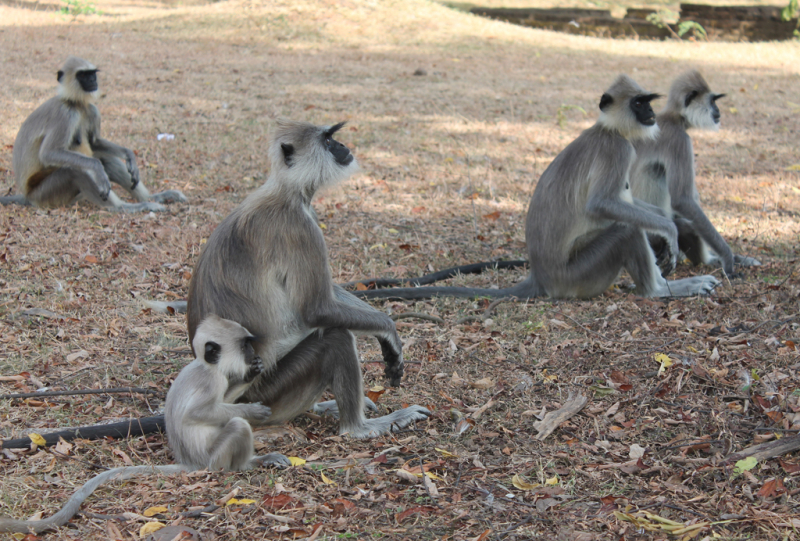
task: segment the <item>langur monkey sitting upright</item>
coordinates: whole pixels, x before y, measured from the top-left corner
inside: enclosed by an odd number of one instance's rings
[[[385,373],[392,385],[399,385],[403,370],[402,345],[392,319],[332,283],[326,245],[311,202],[318,189],[349,177],[357,168],[357,163],[347,147],[332,138],[344,123],[324,128],[304,122],[278,120],[269,149],[271,168],[267,181],[239,205],[213,230],[197,263],[189,287],[187,313],[189,336],[194,337],[202,320],[212,314],[236,321],[256,335],[252,343],[267,369],[244,394],[241,400],[260,402],[271,408],[270,424],[289,420],[311,408],[327,389],[335,394],[335,406],[319,405],[315,409],[338,412],[341,432],[357,438],[374,437],[427,418],[430,413],[425,407],[411,406],[378,418],[366,419],[361,369],[354,335],[373,335],[380,343],[386,365]]]
[[[710,294],[719,283],[712,275],[669,281],[663,279],[660,266],[667,275],[674,267],[678,251],[676,226],[659,208],[633,198],[628,175],[636,154],[631,141],[655,138],[658,132],[655,115],[649,103],[659,95],[646,92],[628,76],[620,75],[599,101],[600,115],[596,124],[585,131],[556,157],[541,176],[530,202],[526,220],[526,241],[531,269],[529,276],[518,285],[500,290],[450,287],[397,288],[353,292],[361,298],[385,298],[418,299],[436,296],[471,297],[486,296],[495,298],[513,296],[523,299],[547,295],[556,298],[589,298],[600,294],[612,284],[622,269],[626,269],[635,283],[637,294],[650,297],[666,297]],[[648,241],[648,235],[662,237],[666,242],[659,266]]]
[[[254,457],[252,431],[249,422],[263,424],[270,418],[270,408],[257,404],[232,404],[265,369],[261,360],[255,353],[251,344],[253,336],[239,324],[211,315],[198,326],[193,345],[199,356],[179,373],[167,395],[165,412],[168,442],[178,463],[174,465],[118,467],[99,474],[83,485],[58,512],[46,519],[24,521],[0,516],[0,532],[40,532],[66,524],[77,512],[83,502],[100,486],[106,482],[156,474],[171,474],[200,469],[246,470],[264,464],[289,465],[288,458],[278,453]]]
[[[707,263],[721,266],[728,276],[734,276],[734,264],[744,266],[757,266],[761,263],[753,258],[733,254],[729,246],[707,217],[701,208],[695,182],[695,166],[692,139],[686,131],[691,128],[714,130],[719,130],[720,112],[715,102],[725,94],[714,94],[698,70],[690,70],[677,78],[671,86],[666,107],[656,118],[661,131],[657,138],[635,141],[636,159],[631,171],[631,187],[633,196],[663,209],[667,216],[673,219],[678,229],[678,246],[694,264]]]
[[[71,205],[81,200],[86,200],[110,210],[133,212],[166,210],[162,203],[187,201],[180,191],[170,190],[151,195],[141,182],[135,155],[131,150],[101,138],[100,112],[92,102],[98,93],[97,68],[85,60],[70,55],[57,74],[59,85],[58,95],[45,102],[25,120],[15,140],[12,160],[18,195],[0,198],[2,204],[12,203],[42,207],[55,207]],[[126,204],[111,189],[110,181],[120,185],[140,202]]]

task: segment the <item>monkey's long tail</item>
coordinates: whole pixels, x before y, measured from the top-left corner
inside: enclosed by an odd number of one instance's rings
[[[163,414],[149,417],[129,419],[121,422],[74,428],[45,434],[43,436],[47,446],[52,445],[58,442],[60,438],[69,441],[79,437],[83,439],[98,439],[107,437],[118,438],[132,437],[164,431],[166,426]],[[32,440],[28,437],[5,441],[0,444],[0,448],[6,449],[21,448],[29,448]]]
[[[522,282],[509,288],[499,289],[490,289],[459,287],[428,287],[394,288],[360,291],[351,291],[353,295],[363,299],[417,300],[422,300],[437,297],[472,298],[487,297],[492,298],[515,297],[521,300],[546,296],[546,292],[535,280],[531,274]]]
[[[28,201],[26,197],[22,195],[14,195],[10,196],[6,196],[0,197],[0,204],[5,205],[15,204],[23,206],[32,206],[32,202]]]
[[[430,284],[451,278],[459,274],[479,274],[488,269],[513,269],[523,267],[528,264],[527,260],[512,260],[508,261],[498,260],[497,261],[481,262],[448,268],[418,277],[401,279],[375,278],[348,282],[340,285],[344,288],[349,290],[353,287],[359,284],[368,286],[372,286],[377,289],[394,286],[420,286]]]
[[[157,473],[172,474],[190,470],[189,466],[179,465],[145,466],[131,466],[116,468],[100,473],[82,486],[57,513],[47,519],[32,521],[18,520],[0,516],[0,532],[14,532],[27,533],[31,531],[38,533],[65,524],[75,515],[86,498],[92,494],[94,490],[107,481],[128,479],[140,475]]]

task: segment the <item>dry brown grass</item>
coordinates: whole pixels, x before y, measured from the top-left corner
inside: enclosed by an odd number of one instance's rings
[[[800,68],[799,43],[716,43],[611,41],[524,29],[463,14],[423,0],[392,2],[307,0],[263,3],[246,1],[186,4],[116,1],[97,3],[104,14],[71,18],[53,13],[58,4],[4,1],[0,5],[0,172],[4,192],[12,183],[11,146],[21,121],[54,90],[54,72],[68,53],[84,56],[100,66],[105,134],[137,150],[145,181],[152,190],[181,188],[191,200],[157,216],[113,215],[83,206],[53,212],[11,207],[0,210],[0,374],[30,373],[26,382],[0,384],[1,392],[19,392],[46,383],[52,388],[153,387],[162,399],[170,380],[188,359],[184,321],[144,312],[139,299],[183,297],[202,240],[232,207],[265,178],[269,120],[278,115],[325,123],[350,121],[342,137],[362,162],[363,173],[315,201],[330,248],[334,278],[340,282],[371,276],[412,276],[426,270],[479,260],[524,257],[524,212],[537,178],[555,155],[594,119],[597,98],[617,72],[628,72],[645,86],[665,93],[670,79],[689,66],[698,67],[725,98],[721,133],[696,135],[698,185],[709,216],[737,251],[756,255],[766,264],[721,289],[713,300],[645,301],[617,289],[594,301],[501,304],[489,325],[455,323],[460,316],[482,312],[485,303],[443,300],[412,307],[445,318],[444,326],[404,319],[399,325],[411,363],[402,389],[388,390],[380,406],[426,403],[438,413],[414,432],[362,443],[339,439],[334,421],[298,419],[288,431],[272,431],[268,448],[324,463],[336,485],[324,485],[317,469],[150,480],[102,489],[83,507],[97,513],[141,512],[152,505],[168,505],[167,522],[188,506],[217,499],[236,485],[260,504],[184,521],[218,539],[307,537],[320,522],[324,529],[319,538],[469,539],[492,529],[489,539],[578,539],[647,538],[609,512],[629,504],[686,523],[735,515],[743,518],[702,530],[729,538],[775,539],[797,535],[784,524],[798,517],[798,476],[775,459],[738,478],[715,463],[728,449],[746,447],[772,423],[764,407],[787,429],[797,404],[798,293],[797,256],[800,173],[786,169],[797,162]],[[42,507],[50,514],[90,473],[84,464],[29,451],[2,456],[2,514],[26,517]],[[159,407],[159,399],[89,396],[37,402],[0,401],[2,435],[142,414]],[[136,463],[170,461],[163,439],[157,437],[123,442],[80,442],[70,454],[109,466],[124,465],[121,449]],[[556,407],[572,389],[595,394],[590,407],[543,443],[534,441],[531,412]],[[442,509],[432,507],[426,490],[400,481],[391,470],[421,460],[436,464]],[[280,489],[302,503],[287,530],[263,514]],[[104,522],[80,518],[48,539],[108,539]],[[466,413],[502,390],[491,407],[465,435],[455,435],[449,408]],[[396,445],[395,463],[330,467],[343,459],[370,457]],[[537,480],[559,476],[557,488],[520,491],[510,483],[515,473]],[[455,282],[507,285],[522,273],[496,273]],[[655,351],[683,361],[660,378],[653,374]],[[632,443],[648,447],[643,469],[623,466]],[[763,377],[751,390],[768,402],[751,401],[741,390],[743,373]],[[743,323],[754,331],[713,336],[712,327]],[[19,313],[32,307],[52,310],[62,319],[26,318]],[[366,384],[381,384],[381,366],[365,364]],[[706,435],[713,441],[705,449],[671,448]],[[453,371],[469,383],[489,376],[495,386],[484,390],[452,379]],[[368,362],[381,357],[374,342],[363,340],[360,348]],[[781,478],[786,492],[758,494],[771,478]],[[532,389],[513,390],[522,378],[531,378]],[[134,538],[140,523],[118,525]],[[173,142],[156,142],[161,132],[177,134]],[[625,379],[632,388],[604,394]],[[409,310],[403,303],[387,303],[389,311]],[[435,448],[450,450],[459,458],[445,458]],[[678,274],[705,272],[683,266]],[[422,505],[418,515],[399,514]],[[511,492],[518,503],[499,499]],[[604,415],[618,401],[618,413]]]

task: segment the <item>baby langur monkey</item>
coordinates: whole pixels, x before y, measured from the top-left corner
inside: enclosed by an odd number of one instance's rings
[[[252,430],[248,422],[263,423],[270,417],[270,408],[257,404],[231,404],[264,370],[261,359],[255,355],[251,343],[253,336],[237,323],[209,315],[199,326],[193,344],[199,356],[181,371],[168,392],[165,409],[168,441],[178,464],[154,466],[128,466],[111,469],[96,476],[83,485],[56,514],[46,519],[29,521],[0,517],[0,532],[38,533],[66,524],[78,511],[82,503],[100,486],[106,482],[156,474],[171,474],[207,468],[211,470],[242,470],[265,464],[289,465],[289,460],[278,452],[254,458]]]
[[[341,432],[357,438],[374,437],[427,418],[431,414],[426,408],[414,405],[378,418],[366,419],[361,369],[356,346],[356,335],[372,335],[379,341],[386,364],[385,373],[392,385],[399,385],[403,372],[402,343],[391,318],[348,293],[332,281],[326,245],[311,202],[318,189],[345,179],[357,170],[357,162],[347,147],[333,138],[343,123],[330,127],[280,119],[273,133],[269,151],[271,166],[268,179],[224,219],[211,234],[196,265],[189,288],[187,311],[189,336],[198,355],[195,339],[201,321],[213,314],[238,322],[256,336],[251,343],[267,369],[244,393],[240,401],[260,402],[271,408],[270,425],[285,422],[309,410],[325,391],[332,390],[336,404],[318,404],[314,410],[338,412]]]
[[[671,86],[666,107],[656,118],[661,131],[656,139],[644,139],[634,142],[636,157],[631,173],[631,189],[634,197],[659,207],[673,220],[678,228],[678,246],[695,265],[703,263],[721,266],[728,276],[734,276],[734,264],[744,266],[757,266],[761,263],[756,259],[734,254],[702,210],[695,182],[695,166],[692,140],[686,130],[693,128],[717,131],[720,123],[720,112],[716,102],[725,94],[714,94],[698,70],[690,70],[677,78]]]
[[[487,296],[495,298],[513,296],[523,299],[547,295],[554,298],[588,298],[604,293],[624,268],[635,282],[637,294],[650,297],[667,297],[709,294],[720,283],[712,276],[695,277],[667,282],[661,275],[674,269],[678,248],[677,227],[658,207],[633,198],[628,175],[636,154],[631,141],[654,139],[659,131],[650,102],[659,95],[646,92],[628,76],[620,75],[602,96],[599,103],[600,115],[596,124],[583,132],[558,155],[543,173],[533,193],[526,218],[526,242],[531,270],[526,280],[512,287],[498,290],[446,287],[399,288],[353,292],[360,297],[415,299],[442,296],[464,297]],[[663,238],[666,243],[658,261],[648,241],[649,235]]]
[[[253,348],[254,336],[238,323],[209,314],[197,328],[192,344],[198,357],[181,371],[168,392],[165,407],[165,419],[168,441],[177,461],[194,469],[227,470],[246,470],[264,464],[290,465],[288,458],[278,452],[253,458],[253,436],[250,423],[265,424],[271,416],[270,408],[259,403],[234,403],[264,371],[263,362]]]
[[[132,212],[167,210],[161,203],[182,202],[187,200],[180,191],[170,190],[151,195],[141,182],[135,155],[131,150],[101,138],[101,120],[99,109],[92,103],[98,92],[97,68],[85,60],[70,55],[58,72],[58,95],[48,100],[33,112],[22,125],[15,141],[12,160],[18,195],[0,198],[0,203],[54,207],[71,205],[81,200],[86,200],[109,210]],[[110,181],[120,185],[140,202],[136,203],[125,203],[112,191]]]

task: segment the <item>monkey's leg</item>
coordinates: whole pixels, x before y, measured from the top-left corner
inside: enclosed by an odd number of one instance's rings
[[[233,417],[224,426],[217,437],[210,445],[210,453],[208,466],[209,470],[237,470],[246,469],[253,455],[254,444],[251,426],[247,421],[240,417]]]
[[[636,229],[620,224],[614,224],[587,242],[578,250],[572,254],[564,266],[555,268],[549,268],[541,264],[535,254],[531,255],[532,272],[539,284],[544,287],[548,295],[555,298],[589,298],[603,293],[614,281],[623,267],[625,247]]]
[[[692,263],[696,266],[711,259],[711,254],[708,253],[708,248],[693,228],[691,222],[682,218],[676,218],[674,222],[678,230],[678,243],[680,249]],[[716,265],[721,263],[717,257]]]
[[[311,408],[324,391],[330,390],[334,393],[340,417],[340,433],[347,433],[356,438],[374,437],[405,426],[414,421],[426,419],[431,412],[419,405],[399,410],[387,416],[367,420],[364,413],[363,378],[356,348],[355,336],[345,329],[331,328],[310,335],[278,362],[275,369],[266,376],[261,376],[244,395],[247,401],[260,401],[272,409],[271,424],[277,424],[291,419]]]
[[[680,248],[695,266],[703,262],[709,264],[717,266],[722,266],[722,262],[720,258],[712,254],[703,239],[697,234],[689,221],[682,218],[676,218],[675,223],[678,229],[679,235],[678,240]],[[755,258],[737,254],[733,255],[735,265],[742,266],[760,266],[761,262]]]
[[[651,297],[676,297],[711,294],[720,282],[711,275],[693,277],[679,280],[668,281],[661,277],[660,272],[644,231],[634,228],[629,228],[633,233],[629,235],[623,249],[622,259],[625,267],[635,282],[638,294]]]
[[[335,400],[331,400],[327,401],[315,403],[312,409],[313,412],[318,415],[330,415],[335,418],[339,418],[339,411],[338,406]],[[372,400],[367,397],[364,397],[365,412],[367,410],[374,412],[378,412],[378,408]]]
[[[150,211],[159,212],[167,209],[158,201],[154,201],[145,186],[139,181],[138,177],[134,177],[128,169],[124,159],[108,151],[98,151],[94,153],[94,157],[100,160],[108,176],[110,181],[121,186],[133,196],[140,203],[124,203],[118,198],[116,198],[119,208],[127,212]]]

